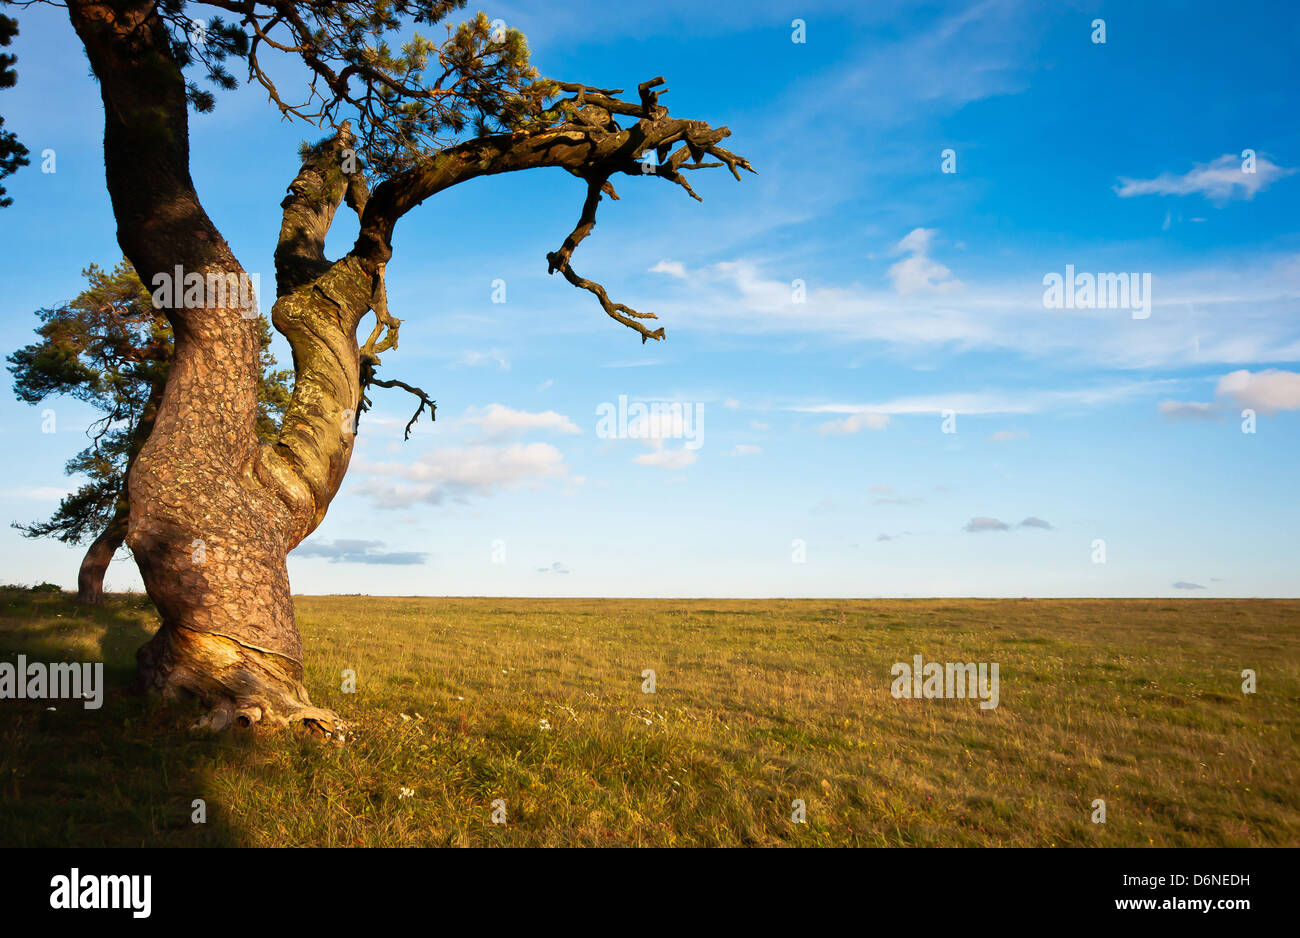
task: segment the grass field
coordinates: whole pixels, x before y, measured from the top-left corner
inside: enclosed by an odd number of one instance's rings
[[[323,745],[290,733],[260,738],[244,730],[209,738],[184,731],[195,714],[124,693],[137,648],[154,629],[157,617],[144,597],[118,594],[92,613],[63,595],[0,589],[0,660],[104,660],[111,691],[99,712],[68,702],[0,700],[0,845],[808,845],[1225,846],[1300,845],[1300,601],[1130,600],[694,601],[299,597],[297,605],[313,702],[333,708],[351,725],[343,747]],[[1000,705],[987,711],[972,700],[902,700],[890,696],[891,665],[920,653],[926,660],[999,662]],[[1241,671],[1258,673],[1258,693],[1243,694]],[[206,801],[207,823],[191,823],[192,801]],[[341,692],[343,670],[356,671],[356,693]],[[806,804],[806,824],[791,821],[795,798]],[[655,670],[656,693],[642,692],[644,669]],[[491,822],[496,799],[505,800],[506,824]],[[1097,798],[1106,801],[1106,823],[1091,822]]]

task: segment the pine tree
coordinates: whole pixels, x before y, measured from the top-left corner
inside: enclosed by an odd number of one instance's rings
[[[123,252],[147,284],[177,269],[213,279],[248,276],[207,212],[190,172],[189,109],[211,110],[218,90],[237,84],[226,63],[239,60],[280,116],[318,126],[330,136],[307,151],[282,206],[271,322],[293,348],[295,384],[275,442],[266,444],[255,433],[262,335],[243,302],[176,300],[165,311],[176,341],[154,427],[131,466],[128,544],[163,624],[137,655],[139,680],[167,696],[195,695],[206,709],[200,725],[281,727],[297,722],[328,735],[338,729],[337,714],[313,705],[303,684],[304,658],[288,580],[286,555],[322,522],[351,462],[359,416],[373,387],[399,387],[418,395],[415,419],[434,403],[417,386],[378,377],[381,356],[396,348],[399,321],[388,308],[385,280],[398,222],[438,193],[474,179],[550,167],[575,177],[581,206],[576,225],[546,257],[548,271],[592,295],[605,314],[650,341],[665,338],[653,315],[612,300],[604,286],[574,271],[573,254],[592,232],[602,198],[616,199],[614,178],[664,179],[697,199],[686,170],[725,166],[737,180],[750,163],[721,145],[730,130],[670,115],[661,76],[639,83],[635,94],[540,78],[521,33],[481,14],[447,30],[440,42],[413,31],[440,24],[465,0],[371,0],[367,2],[208,0],[223,16],[205,20],[185,0],[66,0],[67,15],[84,47],[104,102],[106,179]],[[359,236],[343,258],[327,258],[324,245],[337,212],[343,205],[358,215]],[[375,323],[363,343],[357,331],[371,312]],[[458,237],[455,218],[443,218],[448,238]],[[231,147],[244,145],[245,135],[231,133]]]
[[[127,476],[131,463],[151,431],[173,352],[173,336],[169,322],[125,259],[109,272],[93,264],[83,271],[88,287],[67,304],[38,311],[40,340],[15,352],[8,359],[17,398],[35,405],[62,396],[89,404],[103,415],[86,430],[92,442],[68,461],[65,472],[87,478],[80,488],[65,497],[48,520],[13,524],[27,537],[52,537],[70,545],[91,541],[78,575],[78,599],[89,604],[100,604],[106,568],[126,536],[129,511]],[[262,368],[258,399],[257,434],[266,442],[278,436],[280,418],[290,399],[292,372],[274,369],[269,323],[261,316]]]
[[[0,115],[0,181],[15,172],[22,166],[28,165],[28,149],[17,140],[16,135],[9,131],[4,130],[4,118]],[[6,53],[0,53],[0,89],[14,87],[17,76],[13,67],[16,62],[16,56]],[[0,47],[9,46],[18,32],[18,21],[0,14]],[[12,198],[6,198],[6,190],[0,185],[0,208],[9,206],[12,202]]]

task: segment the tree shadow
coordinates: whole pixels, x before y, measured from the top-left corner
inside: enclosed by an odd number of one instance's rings
[[[111,846],[240,846],[245,840],[230,823],[225,809],[209,795],[211,768],[250,748],[246,739],[194,735],[186,730],[199,711],[162,703],[156,696],[132,693],[136,650],[157,629],[157,616],[146,596],[106,595],[102,608],[81,607],[69,593],[37,593],[21,587],[0,587],[0,660],[15,666],[20,653],[30,662],[103,662],[103,707],[87,710],[82,701],[0,699],[0,846],[106,847]],[[204,800],[206,823],[195,823],[196,799]]]

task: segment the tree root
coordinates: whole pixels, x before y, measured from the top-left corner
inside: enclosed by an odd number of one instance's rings
[[[256,649],[223,635],[164,625],[137,653],[138,679],[143,689],[157,689],[167,701],[189,696],[196,697],[207,710],[191,728],[215,733],[235,727],[267,731],[300,724],[313,735],[340,745],[344,740],[345,725],[333,711],[313,706],[300,679],[300,663],[265,649]]]

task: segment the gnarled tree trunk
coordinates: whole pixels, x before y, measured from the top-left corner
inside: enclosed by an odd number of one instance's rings
[[[168,695],[195,694],[208,710],[203,722],[216,730],[232,723],[279,726],[301,719],[329,732],[335,728],[335,715],[312,705],[302,683],[302,647],[295,623],[285,561],[288,551],[319,523],[351,453],[351,430],[339,416],[358,396],[355,325],[369,304],[370,280],[363,273],[360,286],[339,283],[336,294],[350,309],[326,330],[320,355],[344,354],[323,366],[310,360],[316,349],[294,349],[300,384],[283,429],[290,445],[262,446],[255,432],[260,351],[255,318],[235,295],[219,302],[207,291],[199,303],[185,302],[182,283],[173,283],[173,300],[166,310],[175,338],[173,358],[152,431],[129,471],[130,512],[126,538],[163,625],[138,654],[140,681]],[[149,287],[176,273],[244,282],[245,272],[200,205],[189,172],[185,86],[153,3],[72,3],[68,4],[71,20],[86,48],[105,103],[105,170],[123,251]],[[311,329],[293,309],[279,313],[274,317],[301,331]]]
[[[420,395],[416,417],[431,403],[419,389],[373,376],[379,353],[395,346],[399,322],[388,314],[383,278],[396,221],[432,195],[476,177],[546,167],[563,167],[586,182],[587,193],[577,225],[556,251],[546,255],[550,271],[594,295],[607,315],[651,340],[665,334],[644,324],[655,316],[612,301],[601,285],[578,275],[569,264],[575,249],[591,232],[602,195],[617,198],[609,179],[614,173],[667,179],[695,195],[680,170],[725,165],[737,179],[749,162],[717,145],[730,131],[672,117],[658,101],[662,77],[639,85],[639,104],[614,98],[619,93],[560,83],[554,87],[575,94],[555,116],[512,132],[484,135],[432,152],[388,176],[370,193],[363,177],[341,171],[352,140],[346,122],[328,144],[311,148],[285,199],[276,263],[276,298],[271,321],[292,345],[296,381],[277,443],[259,444],[255,429],[260,362],[255,310],[228,300],[190,303],[177,283],[166,311],[175,336],[174,355],[153,430],[130,468],[128,542],[162,622],[159,632],[138,654],[140,678],[169,695],[192,692],[208,707],[205,725],[310,723],[330,733],[337,725],[334,714],[312,706],[302,683],[302,654],[286,572],[286,555],[321,522],[347,468],[366,386],[401,386]],[[244,271],[199,203],[189,172],[185,83],[153,0],[69,0],[69,13],[98,78],[106,110],[105,163],[120,245],[147,286],[181,271],[204,278],[244,277]],[[347,256],[331,263],[323,251],[333,216],[344,201],[361,216],[358,239]],[[373,309],[378,322],[363,347],[355,338],[362,318]],[[653,151],[658,157],[652,173],[640,159]],[[340,74],[329,83],[336,90],[348,82]],[[294,5],[276,5],[278,21]],[[636,120],[622,127],[613,115]]]

